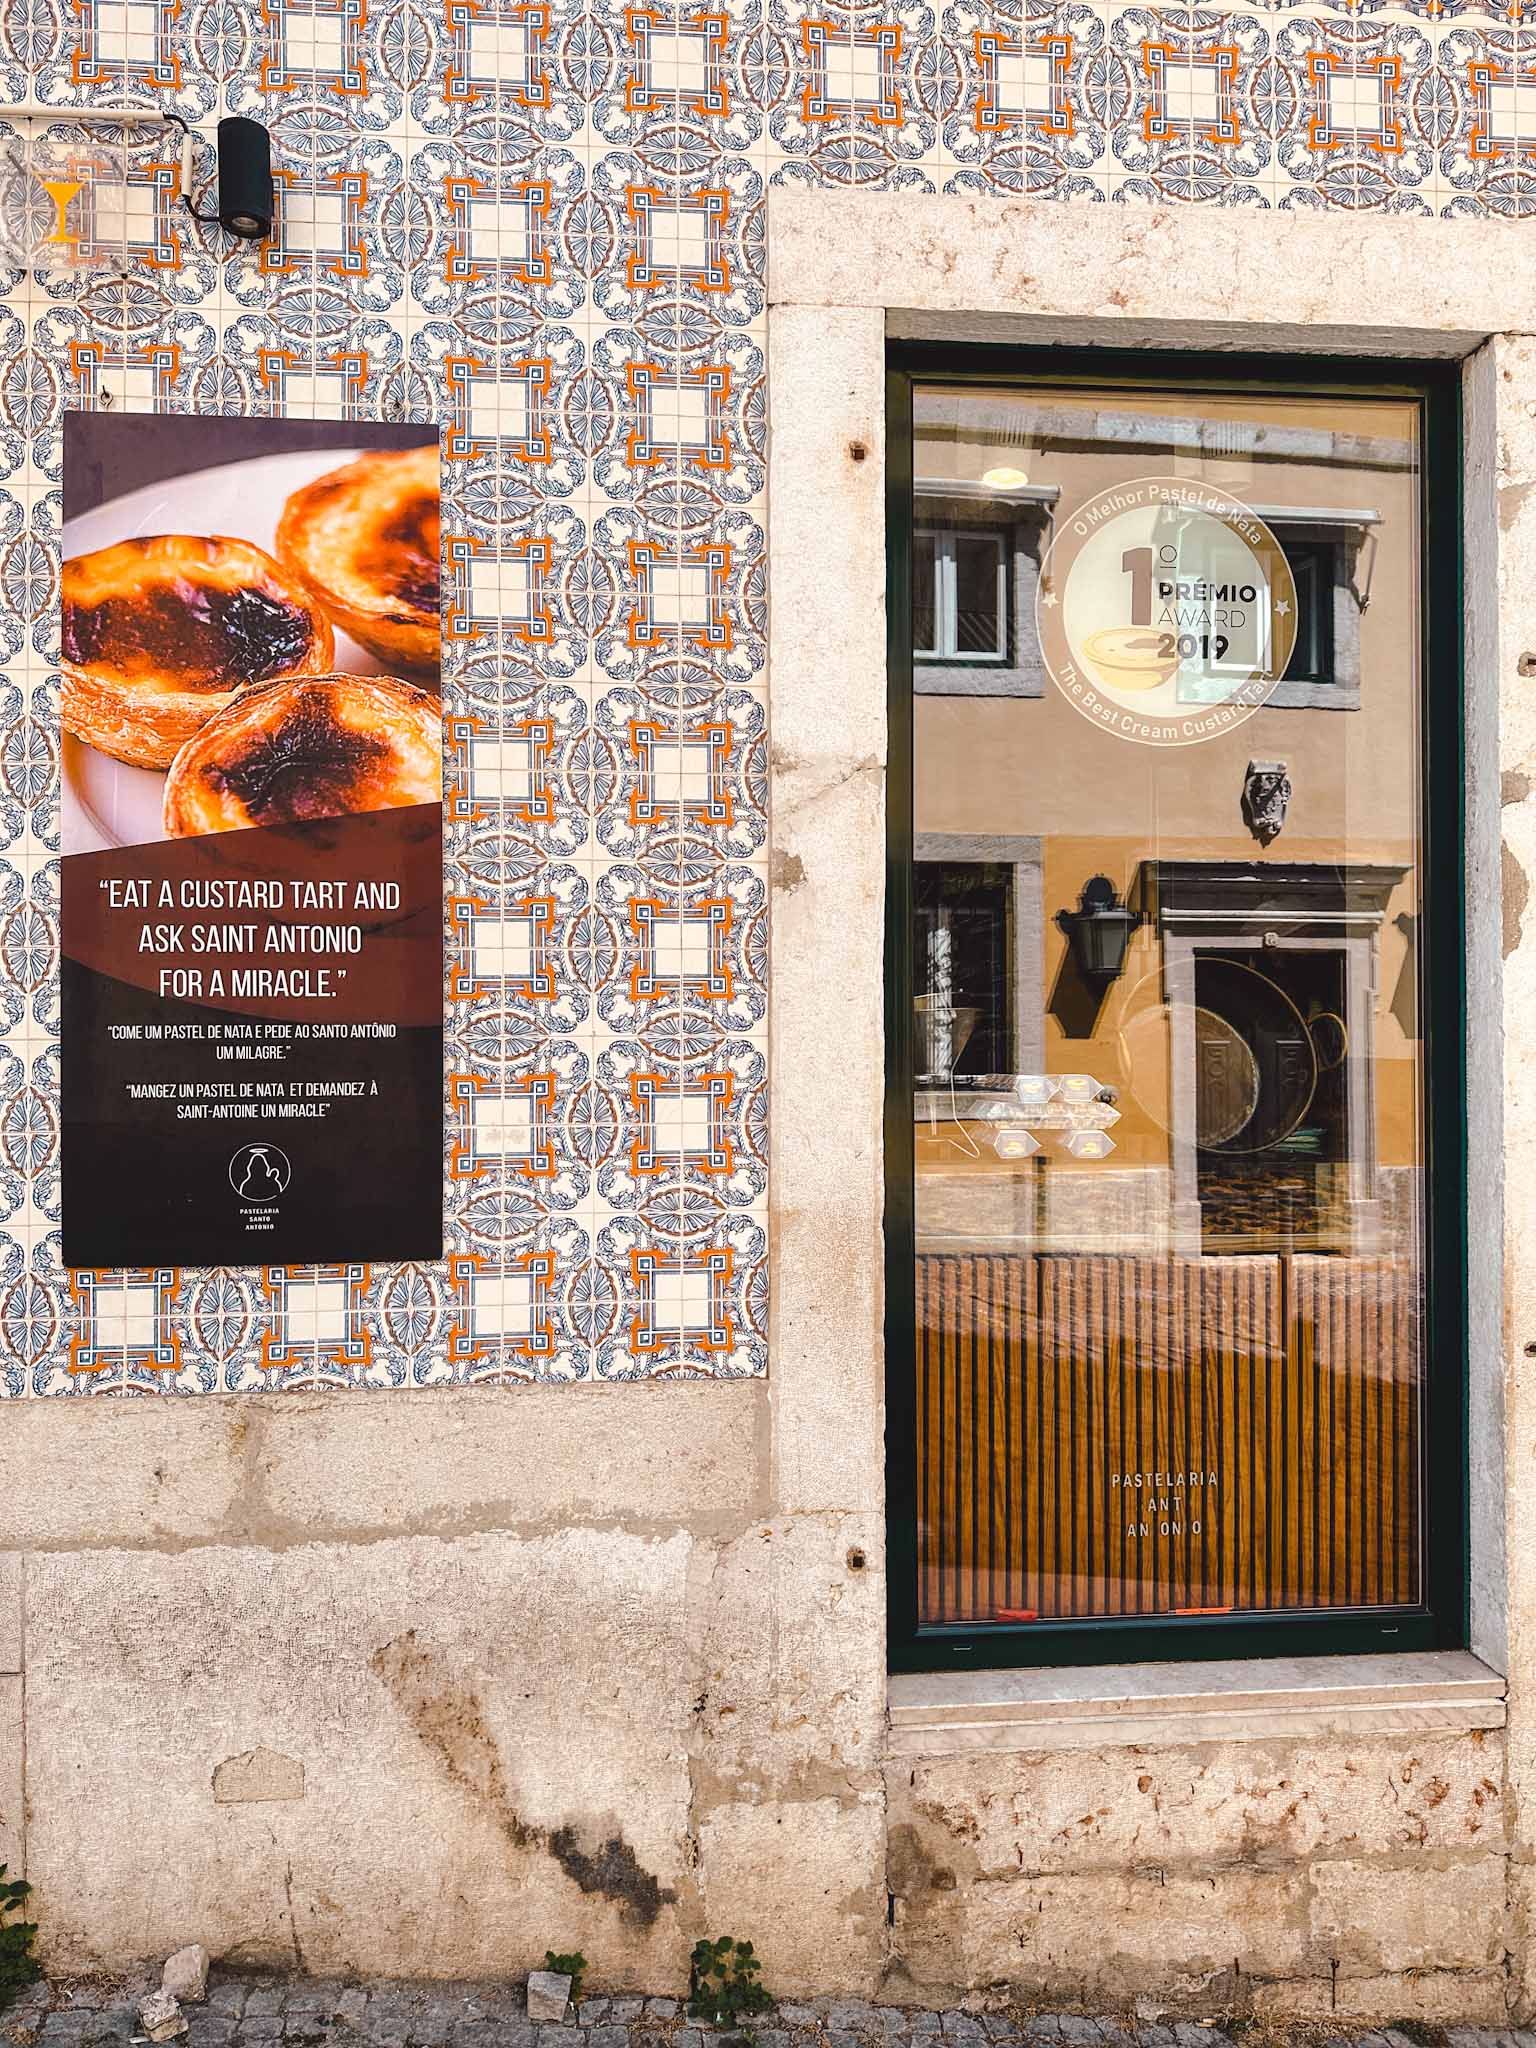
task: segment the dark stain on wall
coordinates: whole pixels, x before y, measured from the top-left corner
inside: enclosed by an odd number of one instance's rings
[[[370,1661],[375,1674],[382,1679],[416,1735],[432,1753],[450,1781],[490,1811],[513,1846],[520,1849],[543,1847],[540,1833],[522,1821],[513,1807],[500,1756],[474,1691],[455,1684],[436,1670],[427,1651],[420,1647],[412,1630],[377,1649]]]
[[[584,1893],[610,1899],[629,1923],[648,1928],[677,1896],[641,1865],[621,1834],[609,1834],[594,1851],[582,1847],[579,1827],[569,1823],[552,1830],[527,1823],[516,1811],[500,1755],[476,1692],[445,1675],[411,1630],[378,1648],[370,1660],[371,1669],[387,1688],[412,1729],[450,1781],[488,1811],[513,1849],[546,1852]]]
[[[908,1822],[891,1824],[888,1837],[887,1882],[892,1895],[911,1898],[925,1890],[947,1891],[957,1889],[957,1878],[953,1869],[935,1863],[917,1827]]]
[[[567,1876],[588,1894],[598,1894],[618,1903],[622,1916],[637,1926],[653,1925],[664,1905],[676,1903],[676,1892],[660,1886],[653,1874],[642,1868],[623,1836],[612,1835],[592,1854],[580,1848],[575,1829],[566,1826],[551,1832],[547,1847]]]

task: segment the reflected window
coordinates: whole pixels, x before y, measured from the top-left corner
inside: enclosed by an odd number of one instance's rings
[[[914,611],[914,651],[918,660],[1003,662],[1008,655],[1008,563],[1006,534],[988,529],[950,530],[926,528],[914,535],[914,574],[917,586]]]
[[[914,688],[924,695],[1020,697],[1040,695],[1043,683],[1038,642],[1030,624],[1037,594],[1040,555],[1047,539],[1056,487],[1038,484],[1017,468],[994,466],[979,477],[963,478],[936,472],[916,481],[916,522],[911,551]]]
[[[1012,1065],[1011,1015],[1015,992],[1011,963],[1013,871],[996,863],[944,864],[919,861],[914,872],[914,912],[918,948],[916,997],[919,1079],[930,1084],[1001,1072]]]
[[[1335,543],[1282,541],[1295,581],[1297,604],[1297,637],[1283,677],[1284,682],[1329,685],[1336,683],[1333,654],[1334,591],[1339,580],[1337,566],[1340,551]]]

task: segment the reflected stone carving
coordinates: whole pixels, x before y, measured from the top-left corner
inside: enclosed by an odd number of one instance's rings
[[[1249,829],[1261,845],[1268,846],[1284,828],[1292,787],[1286,762],[1251,761],[1246,770],[1241,800],[1242,814]]]

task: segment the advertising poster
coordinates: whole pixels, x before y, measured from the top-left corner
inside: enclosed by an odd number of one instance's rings
[[[440,1255],[442,1231],[442,874],[438,443],[432,427],[83,413],[65,418],[60,710],[62,782],[62,1232],[65,1263],[93,1267],[427,1259]]]

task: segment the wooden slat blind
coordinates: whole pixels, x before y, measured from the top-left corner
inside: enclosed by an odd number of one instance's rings
[[[917,1259],[917,1327],[920,1617],[927,1622],[1411,1603],[1418,1593],[1418,1421],[1416,1293],[1412,1269],[1392,1259],[1293,1256],[1184,1259],[1110,1255],[925,1254]]]

